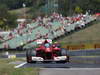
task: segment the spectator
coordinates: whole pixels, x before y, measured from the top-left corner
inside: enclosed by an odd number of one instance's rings
[[[8,49],[9,48],[9,44],[5,42],[3,45],[5,49]]]

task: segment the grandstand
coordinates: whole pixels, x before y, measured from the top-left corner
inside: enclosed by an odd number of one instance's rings
[[[66,33],[68,33],[77,29],[79,29],[83,28],[89,23],[95,20],[96,18],[95,16],[87,14],[81,14],[74,17],[64,17],[60,14],[54,12],[51,16],[39,17],[37,18],[29,24],[25,23],[25,22],[18,24],[18,27],[11,31],[10,32],[10,33],[4,36],[0,36],[3,37],[3,40],[1,40],[0,47],[0,49],[14,49],[22,47],[23,48],[27,48],[32,47],[36,45],[36,42],[34,42],[38,39],[45,38],[53,39],[52,40],[61,36],[65,34]]]

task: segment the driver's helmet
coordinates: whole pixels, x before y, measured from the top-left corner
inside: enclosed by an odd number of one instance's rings
[[[51,44],[47,43],[46,42],[45,47],[50,47],[50,45]]]

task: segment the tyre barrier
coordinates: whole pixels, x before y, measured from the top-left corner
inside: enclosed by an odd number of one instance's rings
[[[20,58],[26,57],[26,53],[18,53],[14,54],[16,53],[12,54],[14,53],[11,54],[7,52],[3,53],[5,54],[0,54],[0,58],[7,58],[11,59]]]
[[[100,48],[100,44],[95,44],[94,48],[95,46],[95,50],[96,49]]]
[[[100,49],[100,44],[83,44],[81,45],[63,45],[62,47],[69,50],[91,50]]]
[[[16,57],[16,55],[8,55],[8,58],[11,59],[15,59]]]
[[[14,59],[18,57],[15,55],[1,55],[0,58],[3,58]]]
[[[97,50],[72,50],[68,51],[68,55],[73,56],[94,56],[92,57],[99,56],[100,58],[100,50],[96,49]]]
[[[72,46],[67,46],[67,49],[70,50],[80,50],[83,49],[81,50],[85,49],[85,45],[70,45]]]
[[[95,44],[85,44],[85,49],[95,49]]]

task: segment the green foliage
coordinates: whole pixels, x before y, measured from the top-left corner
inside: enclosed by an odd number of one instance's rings
[[[24,7],[22,6],[24,2],[26,5],[27,6],[32,6],[33,2],[33,0],[0,0],[0,4],[4,4],[8,6],[7,7],[10,9],[16,9]]]
[[[39,15],[43,15],[44,14],[41,10],[40,12],[41,7],[45,6],[45,1],[43,0],[35,0],[34,2],[33,0],[33,5],[30,10],[31,14],[33,18],[37,17]]]
[[[100,0],[56,0],[54,1],[58,1],[58,11],[57,12],[61,13],[66,16],[66,15],[73,14],[76,8],[75,7],[79,6],[82,10],[84,12],[88,10],[91,10],[93,12],[100,12]],[[24,7],[21,5],[24,3],[25,3],[27,7],[34,7],[31,9],[34,9],[30,11],[33,12],[35,11],[36,12],[49,3],[45,1],[55,2],[53,1],[55,0],[0,0],[0,5],[3,4],[8,5],[6,6],[10,9],[16,9]],[[55,8],[50,8],[52,9],[48,9],[48,11],[53,9]],[[54,5],[53,3],[52,5]]]
[[[78,6],[76,6],[75,9],[75,13],[82,13],[84,11]]]
[[[67,0],[59,0],[58,3],[59,4],[58,8],[58,12],[61,13],[65,16],[68,14],[69,8],[69,1]]]
[[[8,10],[6,5],[1,4],[0,7],[0,18],[3,17],[5,17],[8,13],[7,12]]]
[[[14,68],[14,66],[18,65],[16,64],[10,64],[13,62],[18,62],[19,61],[24,62],[24,60],[22,59],[4,59],[0,58],[0,75],[38,75],[39,69],[40,68],[32,68],[34,67],[30,68]]]
[[[8,11],[7,7],[4,5],[0,5],[0,28],[4,29],[5,30],[9,28],[13,28],[17,26],[15,26],[16,24],[16,15],[14,14],[10,14]]]
[[[26,7],[31,7],[31,8],[30,12],[29,10],[28,13],[27,12],[25,13],[31,15],[29,16],[32,17],[37,17],[39,15],[44,15],[45,13],[45,9],[47,12],[46,14],[49,14],[51,10],[53,10],[52,13],[55,9],[56,12],[60,13],[64,16],[71,15],[74,13],[79,13],[83,12],[84,13],[89,10],[92,12],[90,13],[100,12],[100,0],[55,0],[57,2],[54,2],[54,0],[4,0],[0,0],[0,26],[1,28],[6,26],[7,27],[15,27],[16,21],[15,23],[16,15],[9,13],[8,14],[8,9],[16,9],[24,7],[22,6],[24,2],[26,5]],[[57,9],[53,8],[55,3],[59,5],[58,6]],[[46,8],[43,10],[41,9]],[[45,2],[48,1],[50,2]],[[47,8],[50,7],[52,8]]]
[[[100,12],[100,0],[78,0],[76,4],[80,6],[84,11],[91,10],[92,13],[99,12]]]

